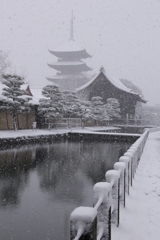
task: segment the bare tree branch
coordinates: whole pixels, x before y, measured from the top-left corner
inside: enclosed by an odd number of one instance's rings
[[[3,53],[0,49],[0,74],[1,76],[3,72],[4,73],[5,70],[9,67],[10,67],[10,62],[8,60],[8,53]]]

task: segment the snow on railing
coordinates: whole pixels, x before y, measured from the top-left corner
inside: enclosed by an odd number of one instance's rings
[[[114,170],[110,170],[105,173],[106,182],[100,182],[95,184],[93,188],[94,195],[93,202],[94,207],[79,207],[74,210],[71,214],[70,219],[70,230],[71,240],[83,240],[87,239],[98,240],[111,240],[111,223],[116,224],[117,228],[119,226],[120,212],[120,204],[121,202],[125,208],[125,194],[128,193],[129,195],[129,189],[132,184],[132,178],[134,178],[135,173],[147,139],[149,132],[147,129],[136,142],[131,145],[124,155],[119,158],[119,162],[114,163]]]
[[[125,190],[129,195],[129,189],[130,179],[131,173],[130,175],[131,169],[130,164],[131,166],[130,159],[128,156],[123,156],[119,158],[119,162],[121,162],[125,164]]]
[[[97,238],[95,238],[100,240],[103,236],[104,238],[105,239],[109,239],[109,236],[111,236],[111,212],[112,196],[111,194],[112,186],[110,183],[106,182],[98,182],[100,183],[96,183],[93,188],[94,196],[94,207],[97,211]]]
[[[116,170],[110,170],[108,171],[107,171],[105,175],[106,181],[110,183],[112,187],[112,192],[111,190],[112,198],[111,212],[112,214],[112,220],[111,222],[116,224],[118,228],[119,224],[119,198],[120,182],[120,172]]]
[[[122,162],[116,162],[114,165],[114,169],[118,171],[119,171],[120,176],[120,180],[119,185],[120,183],[119,193],[120,201],[124,206],[125,208],[125,201],[126,183],[125,185],[126,179],[126,164]]]

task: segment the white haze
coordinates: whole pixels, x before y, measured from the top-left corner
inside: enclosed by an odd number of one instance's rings
[[[0,38],[0,49],[5,52],[9,52],[9,58],[12,64],[12,72],[26,76],[27,82],[32,86],[43,86],[47,84],[46,76],[50,76],[55,74],[54,70],[50,69],[46,63],[57,60],[47,50],[52,49],[64,43],[69,39],[71,11],[73,10],[75,18],[74,23],[74,38],[79,45],[84,47],[88,53],[92,55],[92,59],[87,60],[87,64],[93,68],[93,72],[97,73],[102,64],[105,68],[106,74],[116,79],[123,78],[130,80],[135,84],[141,88],[149,105],[160,104],[160,7],[160,0],[67,0],[0,0],[0,27],[1,31]]]

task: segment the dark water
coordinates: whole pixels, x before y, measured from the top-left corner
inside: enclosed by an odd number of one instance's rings
[[[129,146],[125,143],[89,142],[74,143],[65,141],[57,143],[24,147],[10,150],[5,150],[0,152],[0,240],[27,240],[31,239],[36,240],[40,239],[43,240],[64,240],[69,239],[69,220],[70,214],[77,206],[92,206],[93,200],[93,185],[100,181],[104,181],[105,172],[113,167],[113,165]]]

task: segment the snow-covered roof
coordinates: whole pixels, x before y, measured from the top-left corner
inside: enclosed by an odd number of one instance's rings
[[[133,94],[138,95],[138,94],[134,92],[130,89],[128,88],[119,81],[121,80],[117,81],[119,80],[114,80],[109,77],[105,76],[107,75],[103,73],[105,72],[101,72],[99,73],[92,79],[88,82],[82,86],[76,89],[76,92],[78,92],[86,88],[92,84],[97,78],[100,74],[103,74],[108,81],[117,88],[126,92]]]
[[[28,84],[24,84],[22,85],[21,86],[21,90],[25,90],[25,92],[28,86]]]
[[[85,84],[75,90],[78,93],[84,92],[82,91],[86,89],[90,86],[100,77],[104,77],[104,81],[105,80],[109,82],[118,89],[119,89],[124,92],[127,93],[134,95],[137,99],[140,99],[137,101],[140,101],[144,103],[148,102],[142,97],[142,96],[137,93],[136,93],[131,89],[130,89],[123,84],[120,80],[116,80],[111,78],[107,76],[106,75],[103,71],[99,71],[101,72],[95,76],[95,77]]]
[[[42,88],[30,88],[30,90],[33,96],[31,102],[32,104],[39,105],[39,101],[41,98],[45,98],[42,94]]]
[[[76,62],[78,63],[71,62],[63,64],[64,62],[61,64],[60,65],[58,61],[57,63],[52,64],[48,64],[48,66],[57,70],[58,71],[62,71],[66,70],[69,71],[70,75],[73,71],[80,72],[88,71],[92,70],[91,68],[86,65],[86,63],[80,62]]]
[[[59,61],[57,62],[48,64],[51,65],[60,66],[58,65],[62,66],[69,66],[76,65],[74,66],[79,65],[86,65],[84,62],[80,61]]]
[[[63,80],[64,79],[75,79],[76,76],[76,79],[84,79],[85,76],[81,74],[82,75],[77,75],[77,73],[75,77],[75,75],[58,75],[46,77],[48,80],[55,79]]]
[[[74,40],[73,39],[69,39],[71,40],[68,40],[65,44],[60,46],[53,50],[49,50],[49,52],[56,56],[60,58],[62,58],[67,55],[68,58],[69,54],[74,55],[72,54],[79,56],[80,60],[82,58],[87,58],[92,56],[88,54],[84,48],[78,46]]]

